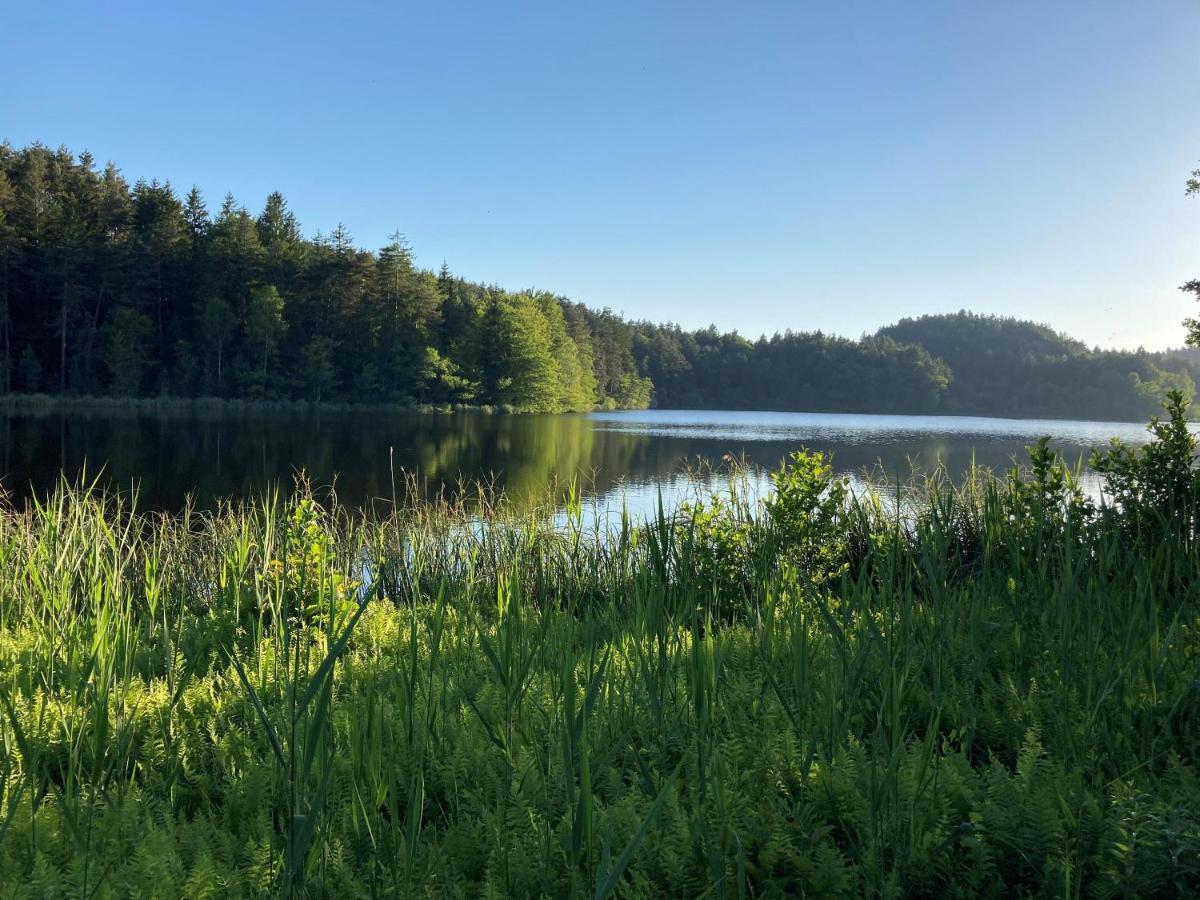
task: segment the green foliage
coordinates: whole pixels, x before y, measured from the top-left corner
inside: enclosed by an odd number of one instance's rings
[[[644,326],[636,352],[638,370],[651,380],[656,404],[662,407],[822,411],[927,412],[936,410],[951,375],[945,365],[920,347],[877,336],[856,341],[821,334],[788,332],[752,342],[737,334],[721,334],[714,328],[689,333],[675,327]]]
[[[470,403],[478,397],[478,385],[462,375],[452,360],[442,356],[432,347],[425,347],[424,360],[421,377],[423,387],[422,398],[441,403]]]
[[[793,453],[771,477],[772,491],[764,503],[764,510],[771,527],[771,545],[778,548],[771,554],[777,563],[796,567],[811,584],[820,585],[845,571],[846,537],[843,519],[848,493],[847,481],[832,476],[832,469],[821,452],[800,450]]]
[[[613,399],[613,403],[616,408],[640,409],[649,407],[653,391],[653,382],[648,378],[642,377],[630,372],[621,375],[617,392]]]
[[[718,599],[716,610],[723,617],[742,612],[745,601],[775,569],[785,569],[789,585],[809,593],[845,572],[847,553],[845,519],[848,490],[847,481],[832,476],[832,470],[822,453],[803,450],[792,453],[771,476],[771,493],[759,503],[751,502],[743,472],[736,464],[729,476],[729,490],[709,494],[703,502],[685,504],[679,513],[687,533],[693,567],[699,584]]]
[[[309,385],[312,399],[317,403],[321,402],[322,396],[327,395],[334,386],[336,377],[335,356],[335,348],[332,340],[324,336],[316,336],[305,345],[301,353],[301,363],[303,376]]]
[[[247,344],[261,360],[261,369],[253,378],[252,392],[259,396],[265,395],[268,391],[269,364],[286,330],[283,299],[273,284],[254,288],[251,292],[245,315],[243,326]]]
[[[1092,505],[1083,495],[1078,485],[1077,475],[1049,445],[1049,438],[1043,436],[1035,446],[1029,448],[1030,464],[1027,473],[1014,469],[1009,474],[1007,490],[1002,505],[1011,526],[1010,534],[1024,543],[1027,553],[1038,554],[1043,540],[1061,541],[1064,530],[1077,532],[1092,512]]]
[[[225,349],[236,328],[237,322],[236,315],[226,300],[218,296],[210,296],[203,303],[199,328],[202,345],[206,351],[206,371],[209,389],[213,393],[219,394],[222,386],[224,355]]]
[[[54,384],[60,394],[94,394],[99,383],[116,395],[201,392],[233,399],[304,399],[312,402],[477,403],[540,412],[587,410],[599,405],[649,404],[651,386],[635,375],[629,340],[604,341],[587,320],[551,294],[514,294],[419,269],[403,236],[395,235],[376,254],[357,249],[346,227],[306,240],[283,195],[274,191],[256,217],[228,196],[213,215],[196,187],[182,201],[169,184],[140,180],[131,187],[111,164],[98,173],[90,157],[35,144],[17,151],[5,143],[0,154],[0,389],[36,392]]]
[[[875,495],[850,496],[817,453],[792,456],[761,501],[742,492],[600,536],[584,533],[577,508],[565,529],[485,495],[482,516],[438,501],[374,515],[321,505],[307,493],[167,517],[133,512],[125,497],[67,485],[41,505],[0,509],[0,877],[13,896],[585,896],[1190,896],[1200,890],[1200,601],[1194,588],[1200,564],[1195,515],[1156,515],[1154,541],[1140,541],[1141,519],[1194,503],[1197,478],[1177,396],[1147,451],[1114,455],[1104,477],[1117,502],[1086,503],[1058,456],[1040,444],[1026,473],[955,488],[935,480],[894,510]]]
[[[115,310],[106,328],[105,339],[106,349],[105,358],[110,374],[112,391],[119,396],[136,395],[141,385],[146,351],[145,344],[152,332],[152,324],[148,318],[135,310],[126,307],[122,307]]]
[[[195,187],[181,200],[170,184],[141,180],[130,186],[112,163],[98,171],[90,157],[34,144],[17,150],[6,144],[0,154],[0,390],[84,395],[96,392],[187,395],[411,405],[469,403],[540,413],[647,407],[1014,415],[1139,420],[1151,414],[1167,389],[1192,397],[1200,371],[1200,355],[1094,351],[1041,325],[967,313],[906,319],[859,340],[791,331],[751,340],[736,333],[636,322],[546,293],[515,293],[420,268],[406,240],[397,234],[374,253],[357,248],[345,226],[306,238],[283,196],[274,191],[256,216],[228,195],[214,214]],[[131,342],[131,328],[135,312],[151,323],[151,331]],[[126,336],[110,348],[110,334]]]
[[[728,493],[713,493],[704,502],[682,505],[680,513],[688,528],[688,542],[692,552],[689,562],[697,576],[697,583],[720,604],[720,614],[727,616],[742,609],[754,570],[754,551],[760,526],[751,507],[740,497],[734,488]],[[737,485],[736,474],[730,484]]]
[[[1157,405],[1167,394],[1178,393],[1184,400],[1186,410],[1191,408],[1195,394],[1195,385],[1191,377],[1185,372],[1167,371],[1152,363],[1147,363],[1145,374],[1133,371],[1130,376],[1138,395]]]
[[[1093,453],[1091,467],[1104,475],[1106,486],[1115,507],[1121,510],[1123,524],[1148,539],[1155,540],[1170,536],[1189,536],[1200,519],[1200,481],[1194,469],[1198,442],[1187,421],[1188,400],[1179,391],[1172,391],[1164,405],[1168,417],[1165,423],[1154,416],[1148,428],[1154,438],[1139,448],[1132,448],[1115,440],[1106,451]]]
[[[491,388],[497,403],[507,405],[524,412],[553,412],[558,410],[560,385],[550,324],[536,300],[527,294],[505,295],[494,296],[491,314],[492,335],[490,343],[499,350],[493,363]]]
[[[590,349],[585,341],[582,347],[568,333],[562,307],[556,298],[547,294],[539,294],[536,299],[541,313],[547,324],[558,385],[556,403],[558,409],[572,411],[588,410],[593,406],[596,389],[596,383]],[[622,408],[633,408],[634,404],[626,402],[623,397],[620,401]]]
[[[879,334],[903,343],[919,345],[948,366],[950,378],[937,406],[946,413],[1140,420],[1152,414],[1167,391],[1178,388],[1191,398],[1200,367],[1169,354],[1090,350],[1080,342],[1040,325],[1008,318],[960,313],[909,318],[880,330]]]

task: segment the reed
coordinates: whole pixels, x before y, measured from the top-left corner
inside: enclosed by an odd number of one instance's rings
[[[93,483],[64,484],[44,501],[0,512],[0,878],[4,896],[502,896],[1059,895],[1185,895],[1200,892],[1200,558],[1196,549],[1200,486],[1179,404],[1146,451],[1113,448],[1095,460],[1111,492],[1097,503],[1079,493],[1075,471],[1041,444],[1025,470],[997,478],[979,471],[958,486],[939,476],[888,498],[883,490],[852,493],[815,454],[799,454],[775,475],[769,497],[727,491],[606,530],[585,522],[579,495],[569,491],[565,517],[552,505],[518,511],[485,486],[468,502],[443,497],[361,512],[304,491],[231,503],[212,513],[151,514]]]

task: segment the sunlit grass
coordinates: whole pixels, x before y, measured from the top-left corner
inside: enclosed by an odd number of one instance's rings
[[[63,486],[41,504],[0,514],[0,879],[4,896],[643,896],[1185,894],[1200,889],[1200,631],[1195,480],[1177,483],[1169,502],[1096,507],[1073,491],[1070,472],[1037,451],[1026,479],[929,480],[909,504],[844,494],[817,457],[802,456],[777,477],[770,500],[739,493],[637,523],[626,518],[600,540],[571,493],[565,516],[516,510],[485,489],[469,501],[400,502],[388,513],[351,511],[303,492],[171,516],[136,513],[128,499],[88,485]]]

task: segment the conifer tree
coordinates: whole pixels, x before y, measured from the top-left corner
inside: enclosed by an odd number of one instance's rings
[[[206,236],[211,224],[207,207],[198,188],[193,186],[186,197],[184,214],[188,230],[193,242],[197,242]]]

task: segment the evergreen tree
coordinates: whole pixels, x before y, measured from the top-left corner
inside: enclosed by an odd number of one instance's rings
[[[165,356],[165,344],[170,327],[174,324],[175,309],[173,303],[175,296],[173,277],[182,258],[181,253],[185,246],[190,246],[188,225],[183,206],[169,183],[147,182],[142,181],[135,185],[133,196],[133,227],[141,257],[145,262],[138,270],[147,277],[141,288],[142,299],[141,308],[152,313],[161,354]]]
[[[194,185],[186,196],[184,214],[188,232],[194,244],[203,239],[207,234],[211,225],[207,207],[198,188]]]
[[[400,397],[417,397],[423,390],[425,348],[434,344],[441,303],[438,285],[418,271],[413,263],[411,251],[401,235],[393,233],[390,243],[379,251],[373,279],[373,304],[370,312],[378,325],[376,336],[387,379]]]
[[[210,229],[208,245],[211,265],[215,275],[209,288],[226,298],[239,316],[244,316],[254,287],[261,282],[263,253],[255,223],[246,210],[238,206],[232,195],[227,195]]]

